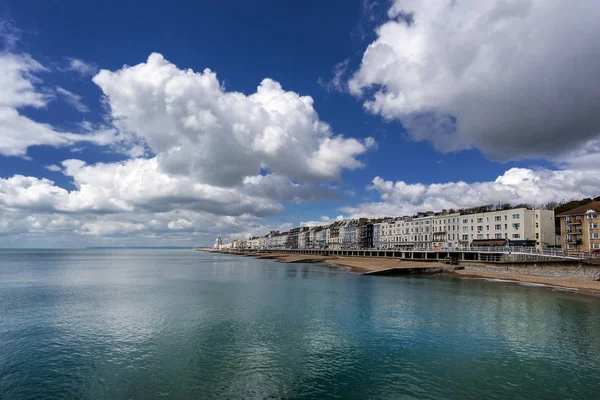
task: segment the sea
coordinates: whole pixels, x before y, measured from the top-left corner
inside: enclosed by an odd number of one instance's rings
[[[417,275],[393,277],[362,276],[343,269],[320,264],[282,264],[274,261],[180,249],[87,249],[79,250],[0,250],[0,399],[490,399],[600,399],[600,298],[551,288],[455,277]]]

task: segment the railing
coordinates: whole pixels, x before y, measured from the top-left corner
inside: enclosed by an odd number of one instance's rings
[[[441,247],[437,249],[430,247],[397,248],[393,249],[387,248],[360,248],[356,247],[348,248],[326,248],[322,247],[302,248],[289,249],[284,247],[268,247],[257,249],[249,249],[264,251],[274,250],[279,251],[299,250],[314,251],[371,251],[394,252],[457,252],[478,253],[483,257],[492,256],[505,257],[514,255],[513,259],[518,258],[515,256],[529,256],[530,259],[537,257],[536,259],[553,258],[578,259],[600,259],[600,254],[585,252],[565,251],[561,249],[551,248],[546,248],[540,251],[534,247],[514,246],[471,246],[466,248],[447,248]],[[481,258],[482,262],[485,259]],[[245,250],[240,248],[239,250]]]

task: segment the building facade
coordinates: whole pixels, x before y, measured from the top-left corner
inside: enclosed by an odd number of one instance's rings
[[[600,222],[598,216],[600,212],[600,202],[594,202],[578,207],[556,215],[560,220],[562,249],[568,252],[588,252],[600,249],[600,235],[599,226]]]

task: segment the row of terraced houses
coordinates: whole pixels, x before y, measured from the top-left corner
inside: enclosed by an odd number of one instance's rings
[[[272,231],[265,235],[244,240],[236,240],[230,243],[222,243],[218,240],[214,247],[221,248],[254,249],[258,250],[281,249],[413,249],[417,248],[436,249],[468,248],[472,246],[508,245],[513,246],[531,246],[540,250],[546,247],[560,247],[569,252],[581,252],[600,251],[600,231],[599,226],[600,200],[561,213],[555,216],[552,210],[529,209],[524,207],[475,213],[447,211],[437,212],[425,212],[410,216],[391,218],[370,219],[364,218],[341,220],[324,226],[298,227],[285,232]],[[555,221],[560,222],[560,229],[556,228]]]
[[[259,250],[280,249],[413,249],[417,248],[432,249],[465,248],[477,245],[493,245],[534,246],[539,249],[555,246],[557,242],[554,211],[524,208],[515,208],[476,213],[456,212],[452,210],[437,212],[425,212],[410,216],[391,218],[372,219],[362,218],[337,221],[324,226],[302,227],[295,228],[286,232],[272,231],[262,236],[236,241],[236,247],[229,244],[224,246]]]

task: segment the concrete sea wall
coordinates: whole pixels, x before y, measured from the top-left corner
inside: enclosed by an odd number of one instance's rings
[[[546,262],[524,263],[508,263],[496,264],[480,262],[466,261],[459,264],[467,271],[477,271],[501,273],[507,273],[533,275],[556,277],[573,277],[596,280],[600,279],[600,266],[596,265],[587,265],[576,262]]]

